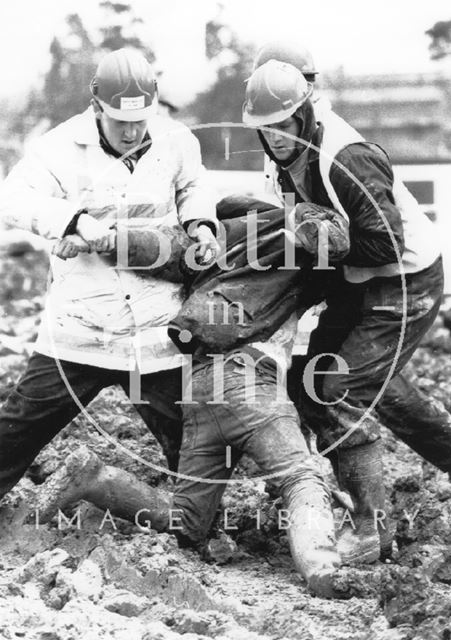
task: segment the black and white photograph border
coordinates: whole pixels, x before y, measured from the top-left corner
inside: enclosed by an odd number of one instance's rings
[[[170,640],[430,640],[451,638],[451,385],[451,254],[448,244],[451,202],[451,8],[442,0],[420,7],[412,4],[281,0],[276,4],[251,0],[154,0],[104,1],[6,0],[0,7],[4,36],[0,45],[3,83],[0,158],[0,403],[0,638],[39,640],[105,639]],[[91,138],[71,131],[79,113],[91,124]]]

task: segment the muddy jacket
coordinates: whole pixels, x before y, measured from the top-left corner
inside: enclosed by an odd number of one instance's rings
[[[433,226],[402,182],[395,178],[387,154],[377,145],[365,142],[361,135],[330,109],[317,109],[317,118],[320,122],[308,153],[308,163],[303,163],[304,171],[309,171],[308,180],[302,180],[302,186],[308,185],[308,193],[297,188],[299,157],[289,167],[279,167],[273,162],[270,170],[266,172],[267,178],[281,199],[283,193],[294,193],[297,203],[305,200],[332,207],[349,218],[351,245],[350,251],[345,261],[345,278],[352,282],[361,282],[377,276],[391,276],[400,272],[401,268],[407,273],[418,272],[430,266],[439,256],[438,240]],[[267,153],[271,154],[260,133],[261,139]]]
[[[247,198],[230,197],[218,203],[217,212],[221,224],[218,239],[224,250],[222,259],[203,271],[186,269],[186,244],[182,237],[171,237],[172,247],[171,260],[158,269],[158,277],[174,277],[178,269],[184,273],[187,297],[181,309],[170,325],[169,335],[184,353],[224,353],[245,344],[267,341],[296,311],[299,315],[323,296],[313,283],[312,272],[316,259],[316,225],[302,226],[305,236],[303,242],[313,253],[308,253],[288,231],[283,209]],[[295,209],[295,224],[314,218],[321,219],[328,229],[329,258],[330,262],[342,260],[349,248],[347,223],[340,213],[311,204],[302,204]],[[131,230],[129,234],[129,265],[144,267],[153,263],[157,254],[153,246],[157,241],[156,237],[152,241],[152,231],[144,233]],[[258,223],[256,229],[256,247],[249,240],[250,211],[254,211]],[[193,338],[187,342],[180,338],[181,330],[188,330]],[[289,242],[294,242],[294,262],[290,261]],[[293,328],[293,338],[296,331],[296,322]]]
[[[32,231],[50,240],[61,238],[75,212],[84,206],[99,219],[115,221],[127,215],[128,205],[144,205],[136,215],[143,215],[147,220],[181,230],[182,223],[199,218],[215,220],[215,200],[205,185],[198,141],[185,126],[157,115],[149,121],[148,129],[152,142],[151,147],[137,161],[133,172],[121,161],[106,153],[101,146],[93,110],[89,109],[53,129],[34,142],[25,156],[10,173],[0,190],[0,214],[7,225]],[[140,367],[143,374],[180,365],[181,355],[167,336],[167,324],[179,312],[183,300],[181,283],[164,281],[150,277],[142,278],[132,270],[114,268],[104,256],[93,253],[80,255],[68,261],[52,258],[52,282],[42,318],[36,352],[70,361],[108,368],[126,370],[135,367],[135,357],[141,357]]]

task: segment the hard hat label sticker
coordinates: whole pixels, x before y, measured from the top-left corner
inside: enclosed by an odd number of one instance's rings
[[[135,109],[140,109],[145,107],[145,97],[143,94],[142,96],[132,97],[121,97],[120,104],[120,110]]]

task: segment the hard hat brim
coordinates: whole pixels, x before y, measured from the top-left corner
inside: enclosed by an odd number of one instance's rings
[[[134,122],[148,120],[149,118],[157,113],[157,106],[158,102],[155,97],[152,104],[147,107],[136,109],[119,109],[112,107],[103,101],[97,98],[104,112],[113,119],[128,122]]]
[[[256,127],[269,125],[281,122],[292,116],[297,110],[301,106],[311,97],[313,91],[313,87],[310,87],[309,93],[298,102],[288,109],[284,109],[279,111],[266,114],[253,115],[248,113],[245,102],[243,106],[243,123]]]

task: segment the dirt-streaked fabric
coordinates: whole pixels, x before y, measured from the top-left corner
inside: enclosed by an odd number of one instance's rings
[[[130,206],[143,205],[141,214],[150,222],[176,228],[191,220],[215,218],[215,200],[205,182],[198,141],[185,125],[157,116],[147,123],[152,145],[137,161],[132,174],[121,160],[105,153],[100,144],[94,113],[91,108],[53,129],[31,144],[24,158],[13,169],[0,189],[0,215],[6,224],[32,231],[50,240],[61,238],[75,212],[81,208],[97,213],[97,219],[115,223],[128,215]],[[137,361],[143,374],[180,366],[181,356],[167,335],[166,326],[179,311],[182,301],[182,284],[149,277],[142,278],[131,269],[117,269],[102,255],[85,253],[65,261],[53,256],[51,261],[52,279],[36,346],[37,352],[69,361],[120,370],[134,369]]]

